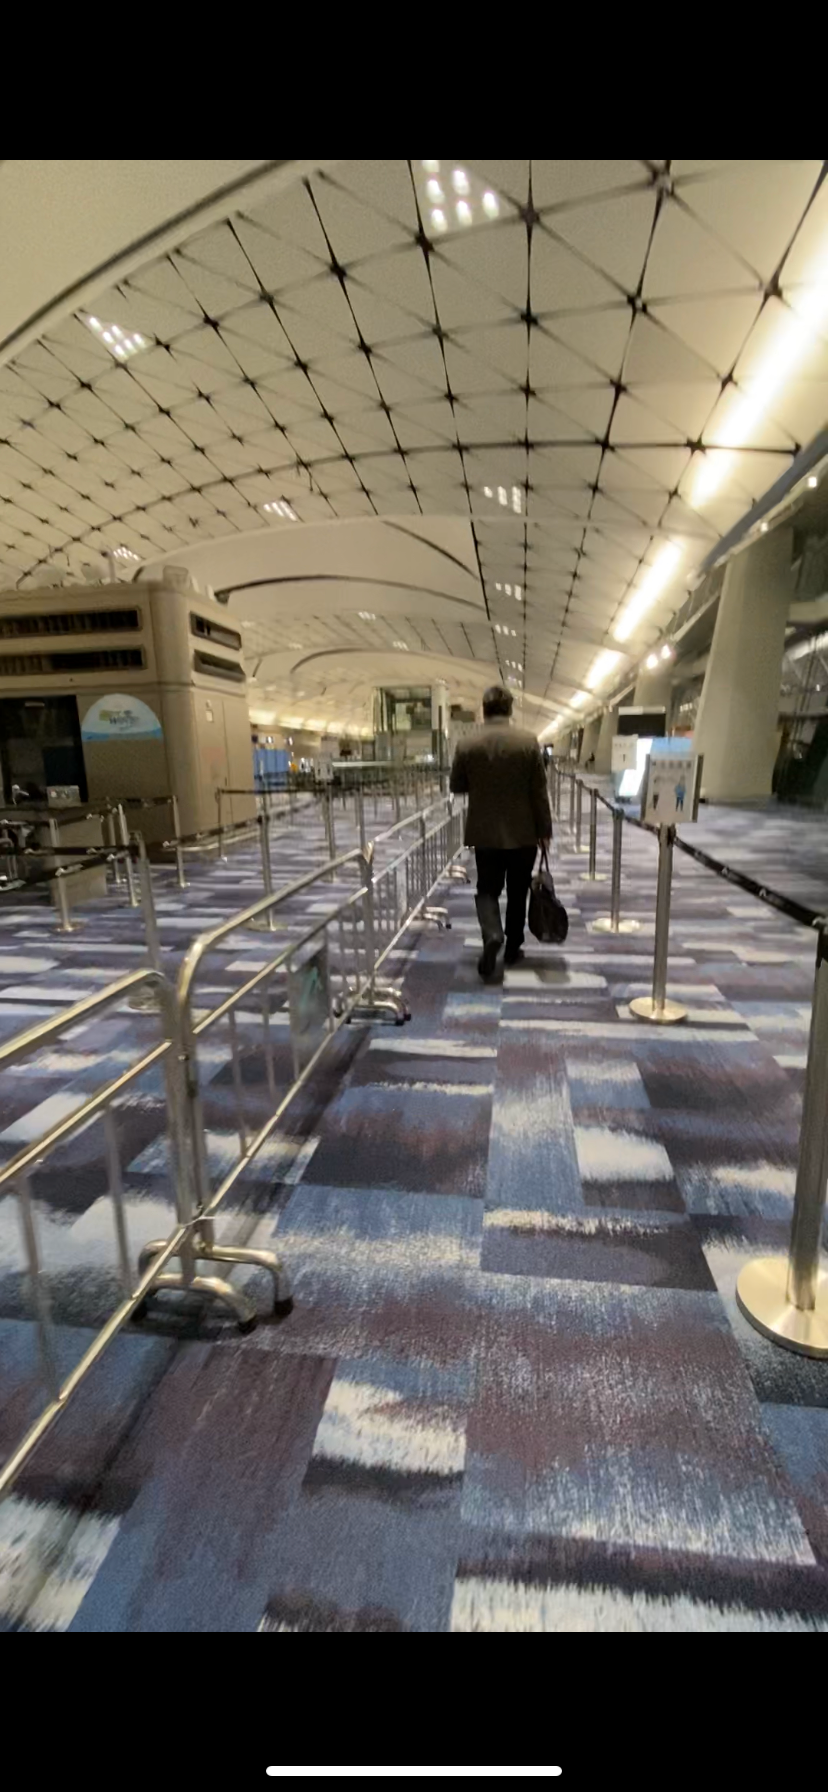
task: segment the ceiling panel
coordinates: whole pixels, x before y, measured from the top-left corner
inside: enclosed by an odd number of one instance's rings
[[[266,540],[273,565],[304,529],[388,518],[467,531],[479,610],[472,640],[459,622],[434,614],[426,589],[408,617],[420,647],[452,681],[505,673],[504,648],[523,666],[528,715],[564,677],[583,680],[641,570],[670,538],[681,542],[685,578],[710,545],[779,475],[828,415],[828,298],[810,343],[761,409],[766,367],[791,319],[813,314],[815,283],[825,279],[828,213],[822,165],[814,162],[484,161],[426,163],[371,160],[341,162],[210,228],[95,296],[98,321],[146,337],[147,347],[121,363],[80,314],[65,319],[0,371],[0,563],[6,584],[27,587],[58,573],[75,576],[103,547],[121,544],[150,564],[164,554],[209,572],[209,545],[242,559],[248,539]],[[358,618],[343,584],[339,634],[331,617],[315,625],[317,646],[355,645],[332,682],[358,710],[376,668],[361,661],[382,626],[388,654],[400,658],[390,594],[375,593],[370,624]],[[709,500],[696,500],[704,460],[725,471]],[[295,625],[282,616],[278,627],[309,641],[310,623],[297,596]],[[741,414],[752,416],[748,440],[726,435]],[[295,524],[263,508],[289,499]],[[679,579],[664,613],[685,594]]]

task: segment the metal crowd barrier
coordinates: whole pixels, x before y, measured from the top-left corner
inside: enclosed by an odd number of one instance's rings
[[[26,1061],[52,1041],[108,1011],[150,985],[160,1004],[164,1037],[159,1042],[34,1141],[25,1145],[0,1170],[0,1193],[16,1193],[46,1403],[0,1471],[0,1497],[7,1492],[23,1466],[113,1338],[143,1302],[153,1275],[134,1273],[130,1256],[115,1104],[124,1092],[162,1060],[165,1069],[169,1137],[174,1179],[178,1182],[185,1135],[184,1093],[176,1055],[168,1050],[178,1028],[174,991],[156,970],[146,967],[134,971],[0,1047],[0,1074],[15,1064]],[[102,1147],[107,1167],[118,1272],[125,1296],[68,1373],[63,1372],[42,1259],[40,1229],[30,1179],[52,1152],[94,1121],[100,1121],[103,1131]],[[186,1225],[179,1223],[164,1243],[163,1257],[154,1261],[153,1276],[186,1243]]]
[[[721,862],[679,836],[674,826],[653,827],[630,816],[591,786],[552,763],[549,775],[550,799],[557,818],[562,816],[564,780],[570,779],[570,831],[576,834],[580,809],[574,794],[576,783],[590,794],[590,868],[585,877],[594,882],[595,873],[598,802],[608,809],[613,819],[611,914],[592,922],[594,928],[613,933],[630,932],[641,924],[620,916],[622,835],[625,822],[656,836],[659,848],[652,995],[633,999],[629,1009],[640,1018],[662,1024],[685,1020],[688,1010],[666,997],[673,858],[675,849],[778,913],[817,934],[817,949],[792,1226],[788,1253],[754,1258],[739,1273],[736,1292],[739,1309],[755,1328],[776,1343],[810,1357],[828,1359],[828,1269],[821,1267],[820,1250],[824,1230],[828,1176],[828,917]]]
[[[358,847],[278,891],[268,894],[193,943],[182,964],[177,985],[178,1015],[190,1120],[193,1189],[187,1254],[179,1253],[181,1270],[163,1273],[154,1287],[211,1293],[230,1307],[243,1330],[255,1324],[256,1310],[247,1296],[227,1285],[208,1287],[193,1276],[195,1261],[254,1264],[269,1270],[275,1282],[275,1311],[281,1311],[290,1299],[284,1269],[271,1253],[215,1243],[214,1214],[271,1135],[341,1027],[351,1020],[404,1022],[409,1013],[398,990],[378,984],[376,972],[414,917],[440,921],[443,911],[430,908],[427,899],[462,847],[462,815],[447,802],[438,818],[427,811],[415,842],[388,867],[374,871],[376,841],[364,852]],[[198,979],[205,962],[233,933],[279,926],[279,910],[317,884],[356,873],[356,885],[296,939],[279,944],[237,989],[206,1013],[199,1008]],[[207,1156],[199,1066],[199,1040],[221,1024],[226,1023],[237,1120],[238,1153],[230,1168],[214,1187]],[[274,1067],[270,1004],[271,985],[278,975],[286,977],[293,1071],[291,1084],[279,1100]],[[257,1128],[246,1111],[244,1067],[258,1051],[273,1109]],[[261,1021],[258,1044],[243,1046],[240,1037],[243,1015],[249,1016],[254,1002]],[[166,1244],[158,1240],[144,1247],[140,1266],[147,1269]],[[414,859],[420,868],[400,898],[401,869]],[[262,1079],[255,1076],[252,1087],[262,1087]]]
[[[274,1280],[274,1312],[285,1312],[292,1302],[284,1267],[272,1252],[216,1243],[214,1218],[223,1201],[274,1131],[340,1029],[350,1020],[405,1021],[409,1013],[397,989],[380,986],[376,972],[415,916],[440,922],[443,912],[428,903],[441,877],[451,870],[462,847],[462,811],[448,799],[415,819],[417,837],[384,867],[376,869],[374,844],[347,853],[275,894],[271,892],[191,944],[173,988],[161,971],[147,854],[140,836],[129,844],[142,895],[148,890],[148,951],[152,962],[0,1047],[0,1073],[85,1022],[122,1003],[157,1009],[161,1017],[161,1040],[0,1168],[0,1186],[16,1191],[45,1391],[45,1405],[0,1471],[0,1497],[6,1494],[40,1442],[122,1326],[144,1315],[150,1296],[171,1288],[210,1298],[229,1309],[242,1332],[252,1329],[258,1315],[251,1299],[222,1276],[201,1273],[199,1265],[254,1265],[268,1271]],[[97,1119],[102,1120],[119,1276],[125,1295],[69,1373],[62,1371],[29,1176],[58,1146]],[[177,1218],[168,1236],[143,1246],[135,1272],[131,1261],[114,1105],[124,1092],[158,1064],[163,1064],[171,1181]],[[229,935],[260,924],[281,926],[280,911],[295,897],[322,883],[331,869],[336,876],[355,876],[355,885],[295,939],[274,941],[272,954],[220,1003],[205,1012],[199,1005],[198,974]],[[238,1151],[231,1168],[214,1184],[208,1159],[199,1071],[199,1041],[226,1026],[236,1108]],[[280,1096],[275,1073],[269,986],[281,973],[287,980],[293,1076]],[[265,1123],[254,1124],[246,1110],[244,1070],[256,1048],[262,1055],[270,1108]],[[258,1049],[242,1040],[252,1002],[259,1002],[261,1025]]]

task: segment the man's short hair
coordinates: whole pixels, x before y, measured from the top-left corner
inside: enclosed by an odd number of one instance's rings
[[[501,717],[511,717],[513,706],[513,695],[507,688],[496,685],[487,689],[483,694],[482,707],[484,718]]]

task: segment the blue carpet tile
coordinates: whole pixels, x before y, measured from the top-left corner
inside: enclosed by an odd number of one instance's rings
[[[229,1199],[220,1234],[281,1252],[294,1283],[293,1313],[268,1319],[268,1277],[238,1271],[263,1316],[252,1336],[169,1296],[118,1340],[0,1509],[0,1627],[6,1630],[328,1632],[820,1632],[828,1630],[828,1365],[782,1352],[748,1325],[736,1308],[735,1279],[749,1257],[786,1248],[792,1208],[815,947],[809,934],[677,854],[667,990],[689,1010],[680,1028],[651,1028],[631,1015],[630,1001],[649,990],[654,924],[656,844],[638,829],[624,832],[623,911],[641,930],[615,939],[592,926],[608,905],[608,883],[588,884],[564,825],[555,844],[555,879],[572,921],[564,950],[528,943],[524,962],[482,986],[472,888],[445,886],[450,931],[413,926],[388,968],[413,1010],[405,1028],[346,1028]],[[73,1363],[119,1295],[101,1127],[68,1142],[32,1179],[62,1366]],[[45,912],[0,910],[0,1037],[6,1037],[142,959],[141,920],[112,898],[87,907],[81,932],[63,939]],[[153,1043],[158,1020],[122,1009],[0,1077],[0,1163]],[[808,816],[707,811],[687,837],[804,900],[828,901],[828,849]],[[116,1109],[131,1248],[168,1229],[172,1211],[161,1070],[154,1066]],[[38,1368],[14,1199],[0,1200],[0,1443],[8,1448],[36,1410]],[[187,892],[157,872],[162,949],[173,969],[194,934],[260,894],[255,852],[193,868]],[[291,1075],[286,980],[274,977],[265,995],[273,1054],[268,1068],[259,995],[239,1022],[241,1103],[248,1132],[264,1122]],[[239,1100],[223,1025],[199,1041],[209,1174],[214,1187],[238,1154]],[[205,968],[197,1001],[208,1007],[264,963],[262,935],[236,934]],[[278,884],[322,860],[322,831],[294,829],[273,842]],[[287,940],[351,887],[341,880],[289,905],[279,921]],[[598,868],[608,871],[611,830],[602,812]],[[351,816],[338,818],[340,845],[353,843]]]

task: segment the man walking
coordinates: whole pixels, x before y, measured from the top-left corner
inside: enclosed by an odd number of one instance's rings
[[[477,966],[483,979],[492,977],[504,939],[499,900],[505,884],[507,893],[505,963],[512,966],[523,956],[526,904],[538,846],[551,841],[552,822],[541,750],[534,734],[511,727],[512,695],[505,687],[492,686],[483,695],[483,728],[458,743],[451,772],[450,791],[469,796],[465,841],[475,849],[477,869],[476,908],[483,938],[483,950]]]

